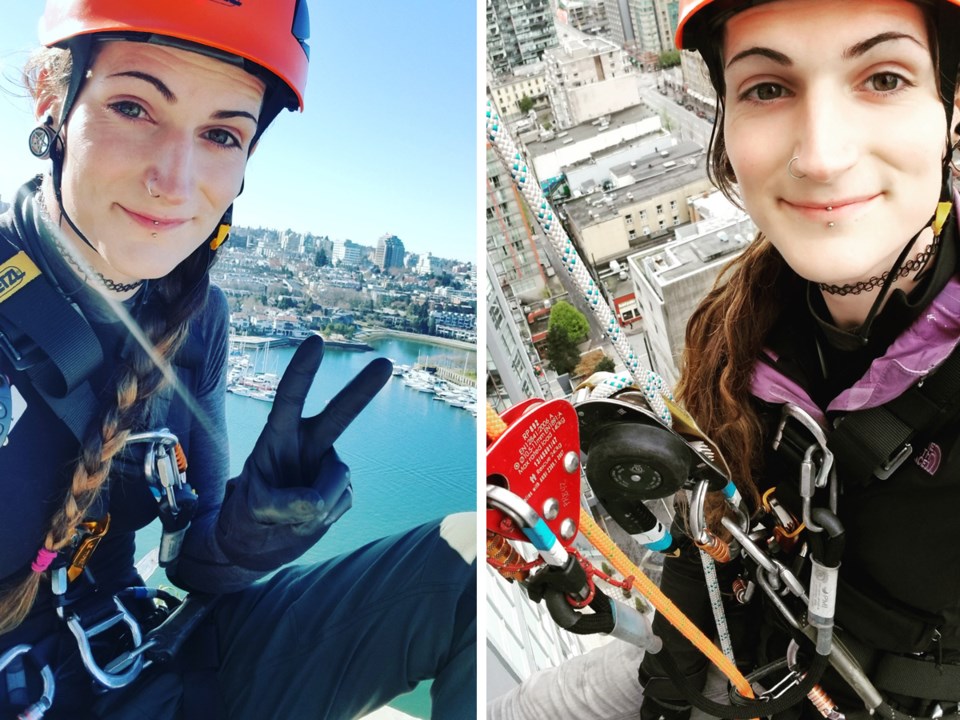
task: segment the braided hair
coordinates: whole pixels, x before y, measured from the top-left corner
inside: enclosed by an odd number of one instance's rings
[[[98,420],[90,424],[68,487],[57,510],[52,514],[42,547],[50,551],[59,551],[72,545],[79,525],[95,502],[108,479],[114,457],[123,449],[129,435],[146,415],[150,402],[166,385],[165,375],[150,355],[136,343],[132,343],[114,377],[114,387]],[[187,337],[191,320],[203,307],[209,286],[210,251],[205,242],[167,275],[151,284],[149,297],[138,320],[153,349],[164,363],[171,361]],[[65,90],[71,71],[69,51],[44,49],[29,61],[24,73],[25,84],[35,99],[55,85]],[[31,568],[27,575],[0,589],[0,634],[11,631],[23,621],[33,605],[43,574]]]

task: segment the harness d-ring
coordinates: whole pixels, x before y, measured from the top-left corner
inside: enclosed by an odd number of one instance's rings
[[[53,702],[55,690],[55,682],[54,675],[49,665],[44,665],[40,670],[43,687],[40,698],[17,715],[17,720],[40,720],[51,707]],[[6,669],[8,665],[16,659],[32,650],[32,646],[27,644],[21,644],[8,649],[0,658],[0,672]]]
[[[89,639],[123,622],[129,630],[134,647],[139,647],[142,641],[141,629],[139,623],[127,610],[118,598],[113,598],[118,612],[93,626],[88,630],[83,627],[78,616],[72,613],[66,620],[66,624],[77,641],[84,666],[93,678],[105,688],[116,689],[124,687],[132,682],[138,677],[144,666],[144,659],[142,655],[136,656],[129,668],[124,672],[111,672],[100,666],[94,657]]]

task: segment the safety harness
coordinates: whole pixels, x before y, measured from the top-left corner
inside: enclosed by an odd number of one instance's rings
[[[786,405],[778,431],[775,449],[789,466],[797,467],[801,481],[798,488],[805,521],[818,493],[821,501],[836,507],[836,484],[828,499],[821,490],[827,486],[804,481],[832,464],[828,472],[842,478],[845,490],[868,488],[889,479],[905,461],[913,456],[913,440],[918,436],[929,436],[960,417],[960,351],[954,350],[936,370],[889,402],[878,407],[848,412],[834,419],[834,429],[826,436],[818,427],[812,432],[809,422],[799,422],[797,408]],[[852,656],[865,666],[871,667],[871,679],[877,688],[908,698],[917,698],[930,702],[960,702],[960,665],[943,663],[941,658],[881,652],[863,645],[847,634],[844,641]],[[935,646],[940,651],[936,637],[937,631],[933,629]]]
[[[10,217],[0,220],[0,350],[16,375],[28,382],[82,445],[100,405],[89,378],[104,361],[100,341],[83,315],[38,268],[31,258],[8,239],[17,235],[15,229],[3,225]],[[214,602],[213,596],[191,596],[183,602],[166,592],[140,586],[121,591],[107,603],[95,592],[92,601],[67,590],[84,575],[87,562],[109,528],[110,516],[105,514],[86,521],[78,527],[72,552],[59,552],[49,572],[56,613],[74,639],[84,667],[100,692],[129,686],[150,663],[168,663]],[[176,436],[165,429],[130,434],[128,445],[144,445],[144,472],[148,485],[158,504],[158,514],[163,528],[158,563],[171,571],[197,506],[197,497],[186,479],[187,458]],[[14,705],[27,706],[18,717],[36,720],[53,705],[57,674],[56,641],[52,639],[33,644],[18,644],[0,656],[0,677],[6,677],[8,700]],[[12,380],[0,374],[0,444],[4,443],[13,421]],[[27,682],[11,682],[11,678],[22,677],[29,666],[39,672],[42,696],[31,703],[26,694]],[[127,647],[118,657],[103,661],[96,645],[109,637]],[[159,401],[166,411],[190,418],[182,404],[168,392]],[[106,486],[97,505],[105,509],[109,503]],[[142,612],[144,600],[154,609],[147,617]],[[191,368],[183,373],[190,380],[196,380]],[[141,613],[129,610],[139,605]]]

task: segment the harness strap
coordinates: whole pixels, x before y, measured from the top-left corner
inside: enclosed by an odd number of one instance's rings
[[[937,701],[960,701],[960,666],[954,665],[939,664],[930,659],[914,658],[890,654],[883,654],[880,659],[872,680],[878,688],[905,696]]]
[[[887,405],[849,413],[843,416],[829,437],[828,444],[841,468],[845,482],[866,486],[875,480],[888,478],[912,453],[910,442],[914,436],[935,430],[948,422],[960,413],[960,351],[955,350],[942,365],[924,380],[909,389]]]
[[[25,373],[33,386],[78,439],[82,440],[93,411],[97,406],[95,395],[87,379],[103,361],[101,345],[89,324],[80,313],[42,274],[26,254],[0,233],[0,348],[14,368]]]

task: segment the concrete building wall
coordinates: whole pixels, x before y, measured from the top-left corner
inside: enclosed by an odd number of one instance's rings
[[[641,99],[640,89],[634,77],[630,74],[600,82],[571,88],[568,93],[573,124],[580,124],[640,103]]]
[[[681,54],[681,68],[684,86],[687,93],[695,100],[708,107],[717,108],[716,94],[710,81],[708,70],[699,53],[684,51]]]
[[[624,256],[645,237],[655,236],[691,221],[689,199],[713,188],[708,178],[704,177],[667,192],[645,198],[638,197],[636,202],[622,206],[613,218],[580,227],[577,232],[582,244],[582,250],[587,258],[592,258],[598,263]]]
[[[491,85],[490,90],[492,97],[501,116],[505,118],[521,114],[519,102],[525,96],[533,100],[545,97],[547,92],[546,72],[542,65],[538,64],[539,71],[533,73],[500,78],[496,84]]]
[[[723,268],[741,254],[755,233],[755,227],[742,211],[736,219],[704,221],[678,239],[628,257],[628,266],[644,319],[648,348],[652,369],[673,386],[679,377],[685,340],[685,332],[690,316],[713,285]]]

